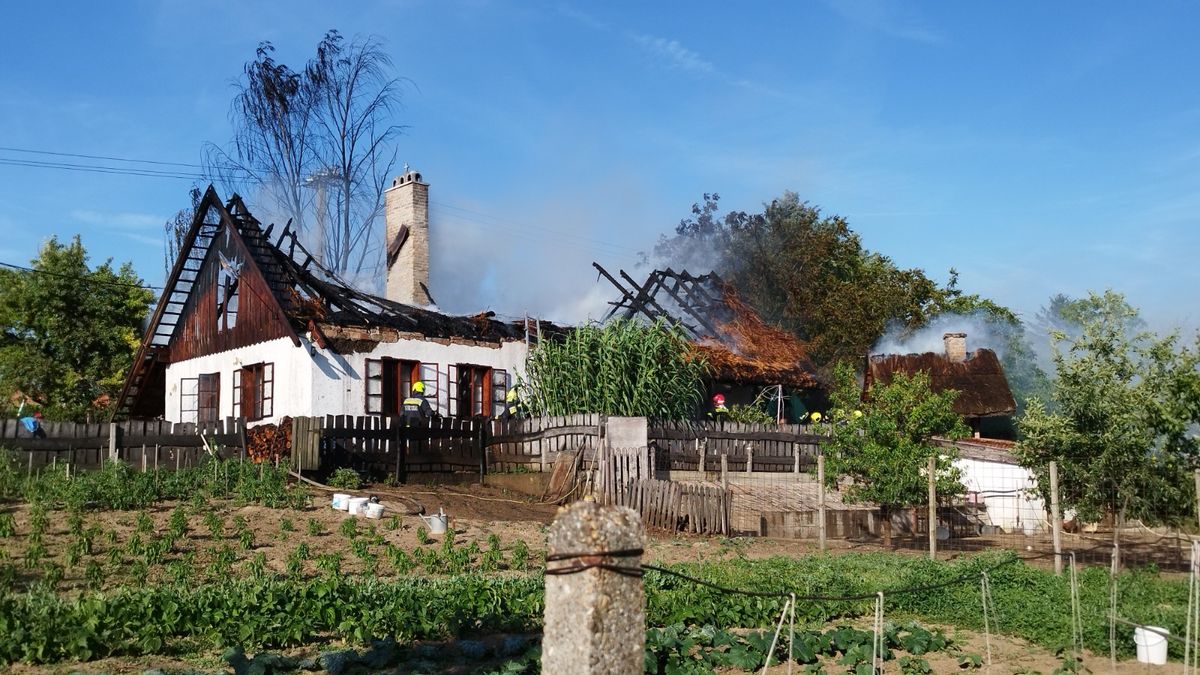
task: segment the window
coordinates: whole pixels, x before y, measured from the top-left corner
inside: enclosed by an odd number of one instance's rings
[[[450,401],[451,406],[450,414],[462,417],[495,416],[502,412],[506,392],[507,376],[506,372],[485,366],[459,364],[451,369],[451,381],[454,387]]]
[[[396,416],[401,415],[403,400],[410,395],[413,381],[423,381],[426,387],[425,394],[431,405],[436,407],[437,393],[437,372],[435,364],[423,364],[417,361],[383,358],[383,359],[366,359],[366,399],[365,410],[368,415]]]
[[[217,422],[220,416],[219,409],[220,377],[219,373],[199,374],[197,388],[198,396],[197,421],[201,423]]]
[[[180,412],[179,421],[185,423],[196,423],[198,418],[198,378],[182,378],[180,382]]]
[[[261,363],[243,367],[233,372],[233,405],[237,414],[249,420],[257,420],[273,416],[273,363]]]
[[[217,331],[232,329],[236,326],[239,300],[238,294],[239,282],[238,276],[240,265],[230,261],[222,255],[217,273],[216,304]]]

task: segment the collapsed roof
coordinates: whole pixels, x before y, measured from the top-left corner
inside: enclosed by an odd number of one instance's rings
[[[737,296],[736,292],[715,273],[693,275],[686,271],[676,272],[670,268],[652,271],[644,283],[639,284],[623,270],[618,271],[624,285],[597,263],[592,263],[598,272],[621,292],[621,299],[609,303],[612,307],[604,318],[632,319],[640,315],[652,321],[663,320],[681,327],[693,341],[693,350],[707,360],[716,380],[756,385],[783,385],[804,388],[819,387],[805,344],[790,333],[769,324]]]
[[[1003,368],[995,352],[989,349],[982,348],[966,354],[965,360],[957,362],[945,354],[932,352],[917,354],[889,354],[868,356],[864,378],[864,393],[876,383],[887,385],[897,372],[912,375],[920,371],[929,374],[932,391],[957,390],[958,395],[953,404],[954,410],[963,417],[978,418],[1012,415],[1016,410],[1016,403],[1007,382]]]
[[[300,346],[300,336],[307,333],[318,346],[340,352],[370,350],[381,338],[381,333],[408,334],[434,338],[496,342],[526,338],[527,330],[560,330],[550,324],[520,321],[509,323],[496,320],[492,311],[469,316],[451,316],[428,308],[406,305],[355,289],[322,266],[301,243],[289,220],[272,244],[273,224],[264,229],[236,193],[223,204],[211,184],[201,199],[121,393],[115,414],[142,417],[160,414],[167,362],[171,362],[170,347],[173,339],[181,332],[193,290],[198,287],[201,272],[220,249],[214,244],[221,233],[239,238],[254,268],[243,270],[265,284],[268,304],[284,335]],[[263,329],[260,341],[278,336]],[[240,260],[236,268],[250,267]]]

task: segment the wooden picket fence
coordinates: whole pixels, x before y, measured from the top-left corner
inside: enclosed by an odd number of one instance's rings
[[[594,495],[601,504],[628,506],[639,512],[644,523],[649,527],[709,534],[728,534],[732,492],[719,486],[700,483],[687,483],[656,479],[654,453],[648,448],[603,448],[596,452],[596,463]]]
[[[811,425],[762,425],[707,421],[674,421],[654,420],[648,430],[649,441],[654,448],[658,465],[665,469],[689,471],[712,470],[720,466],[721,456],[725,455],[729,471],[772,472],[809,472],[814,470],[820,445],[828,440],[822,427]]]
[[[47,421],[43,423],[44,438],[32,438],[17,419],[0,419],[0,446],[17,452],[30,472],[49,466],[68,465],[74,470],[92,470],[100,468],[105,462],[122,461],[142,470],[168,470],[197,466],[208,452],[206,444],[223,457],[235,457],[243,454],[245,447],[245,420],[238,418],[228,418],[224,421],[203,424],[175,423],[159,420],[112,423],[79,423]]]

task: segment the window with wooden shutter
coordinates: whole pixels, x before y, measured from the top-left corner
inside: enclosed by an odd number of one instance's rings
[[[234,394],[235,408],[240,416],[252,421],[273,416],[273,363],[261,363],[243,367],[234,373]]]
[[[365,411],[367,415],[384,415],[384,374],[383,361],[378,359],[367,359],[365,363]]]
[[[491,371],[491,416],[495,417],[504,413],[507,406],[506,396],[508,388],[507,377],[507,373],[505,370],[495,369]]]
[[[459,409],[458,392],[460,387],[459,378],[459,371],[457,365],[450,364],[447,368],[447,414],[452,417],[459,415]]]
[[[213,423],[219,420],[220,377],[219,373],[211,373],[207,374],[200,374],[198,378],[198,394],[197,421],[201,423]]]
[[[457,407],[456,414],[461,417],[475,417],[489,415],[492,405],[491,369],[489,367],[467,364],[457,364],[457,389],[456,393]]]

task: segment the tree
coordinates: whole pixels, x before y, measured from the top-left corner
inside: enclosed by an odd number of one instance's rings
[[[100,414],[118,392],[140,340],[142,323],[154,298],[127,262],[114,271],[110,260],[89,270],[88,256],[78,236],[67,246],[52,238],[31,263],[33,272],[0,269],[0,395],[6,403],[21,395],[32,400],[51,418],[81,421]]]
[[[704,205],[693,205],[693,216],[680,222],[673,237],[662,237],[654,249],[654,256],[668,264],[715,269],[738,289],[739,294],[759,313],[809,343],[811,358],[821,367],[840,360],[862,358],[891,322],[917,327],[926,321],[931,303],[938,297],[939,287],[919,269],[900,269],[887,257],[867,250],[842,216],[823,216],[820,209],[800,201],[796,193],[789,192],[766,206],[761,214],[734,212],[718,218],[718,194],[704,194]]]
[[[936,393],[931,390],[928,374],[897,374],[889,384],[873,386],[863,402],[853,367],[843,362],[835,368],[835,387],[832,397],[834,407],[829,416],[833,426],[830,440],[825,447],[828,486],[841,490],[845,500],[851,503],[873,503],[879,506],[883,524],[884,545],[892,546],[891,516],[899,508],[928,503],[927,462],[930,457],[936,458],[936,486],[938,494],[947,499],[963,493],[959,470],[952,465],[955,453],[931,444],[931,437],[938,436],[957,438],[967,435],[967,430],[952,405],[958,393],[952,390]]]
[[[1109,515],[1114,519],[1115,564],[1119,565],[1119,526],[1128,516],[1154,523],[1178,524],[1195,512],[1192,472],[1200,463],[1200,442],[1194,432],[1200,421],[1200,336],[1193,347],[1182,346],[1176,334],[1158,337],[1144,331],[1130,334],[1130,327],[1140,325],[1138,314],[1120,294],[1108,290],[1073,305],[1082,324],[1075,338],[1056,331],[1053,358],[1056,372],[1052,381],[1050,406],[1035,400],[1018,422],[1024,438],[1016,448],[1021,463],[1036,473],[1042,494],[1049,494],[1048,463],[1058,463],[1060,502],[1087,522]]]
[[[374,226],[383,206],[383,192],[397,155],[389,145],[403,129],[393,121],[401,80],[387,75],[392,63],[373,37],[346,42],[339,32],[331,29],[318,44],[316,56],[299,72],[274,60],[274,47],[268,42],[260,43],[254,60],[247,63],[230,114],[236,130],[230,151],[212,145],[206,146],[206,164],[211,175],[232,187],[246,186],[273,200],[279,212],[307,237],[320,261],[337,275],[355,275],[371,271],[379,264],[381,247]]]
[[[194,185],[189,190],[191,206],[180,210],[164,224],[165,248],[165,255],[164,260],[165,274],[169,276],[174,266],[176,260],[182,250],[186,236],[202,197],[202,192],[198,186]]]
[[[532,413],[540,415],[564,415],[582,413],[684,419],[694,415],[701,396],[702,377],[706,374],[706,363],[690,350],[688,341],[679,328],[661,322],[651,325],[619,320],[600,325],[586,325],[573,330],[561,340],[542,340],[529,356],[526,366],[528,381],[526,403]]]

